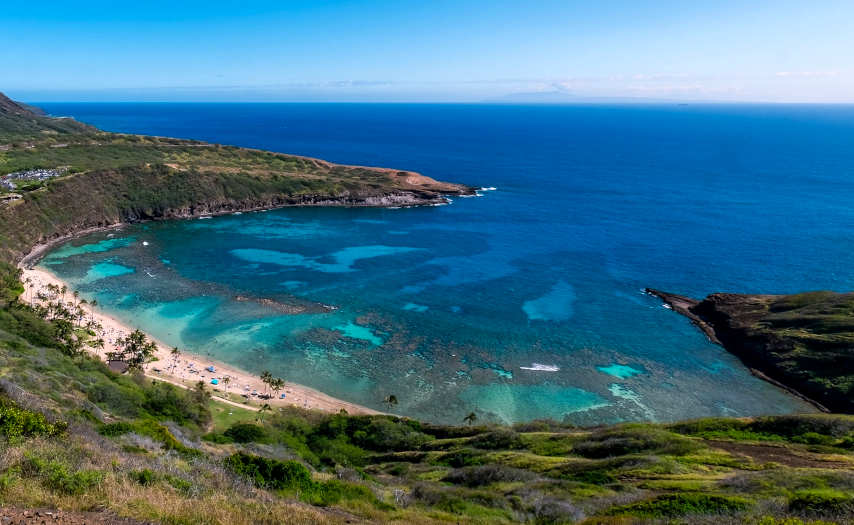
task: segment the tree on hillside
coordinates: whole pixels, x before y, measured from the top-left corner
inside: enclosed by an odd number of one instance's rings
[[[259,418],[258,418],[263,424],[264,416],[265,412],[273,411],[270,405],[266,403],[260,407],[259,412]]]
[[[470,412],[467,416],[464,417],[464,421],[470,426],[475,422],[476,422],[478,418],[476,414],[474,412]]]
[[[207,388],[205,382],[201,380],[197,382],[193,391],[193,396],[196,402],[202,405],[206,406],[208,401],[212,396],[211,392]]]
[[[117,351],[111,353],[110,358],[123,361],[127,364],[130,370],[140,371],[144,365],[154,353],[156,349],[155,343],[149,341],[144,333],[139,330],[136,330],[126,337],[117,340]]]
[[[69,321],[65,319],[58,319],[53,322],[55,338],[59,347],[62,352],[71,357],[76,357],[83,353],[83,343],[77,336],[74,330],[74,325]]]
[[[387,396],[386,396],[384,400],[388,407],[388,410],[391,411],[392,407],[398,405],[398,400],[396,396],[391,394]]]

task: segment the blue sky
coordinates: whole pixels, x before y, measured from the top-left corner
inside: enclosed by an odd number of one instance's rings
[[[180,1],[111,2],[95,0],[84,2],[35,1],[7,3],[0,12],[0,91],[28,101],[115,100],[279,101],[478,101],[691,100],[801,102],[854,102],[854,3],[850,0],[777,1],[507,0],[409,1]]]

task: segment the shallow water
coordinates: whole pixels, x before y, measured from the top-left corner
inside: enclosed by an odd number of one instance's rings
[[[269,368],[274,374],[377,409],[387,394],[396,394],[400,414],[456,423],[474,409],[482,419],[513,421],[550,417],[586,424],[632,419],[669,420],[707,415],[747,415],[811,410],[806,404],[751,376],[735,358],[705,340],[689,323],[639,291],[648,286],[699,297],[714,291],[781,293],[810,289],[849,290],[854,282],[852,241],[854,181],[854,110],[848,107],[611,107],[529,106],[44,104],[53,114],[72,115],[106,129],[196,138],[322,157],[332,161],[414,169],[436,178],[499,188],[446,206],[411,209],[290,209],[198,220],[149,223],[75,240],[50,254],[42,263],[114,314],[168,342],[258,372]]]

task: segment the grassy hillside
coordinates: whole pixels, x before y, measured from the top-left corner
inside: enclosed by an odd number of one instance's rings
[[[763,295],[713,294],[701,301],[653,291],[673,305],[675,310],[690,317],[711,337],[737,356],[748,366],[759,371],[766,376],[791,388],[835,412],[854,413],[854,293],[814,292],[790,295]]]
[[[7,142],[13,143],[18,142],[22,143],[31,140],[42,140],[72,134],[90,134],[96,132],[94,128],[70,119],[51,119],[36,111],[32,107],[12,101],[0,92],[0,144]]]
[[[13,194],[20,199],[0,203],[0,260],[16,261],[36,244],[89,228],[137,220],[188,216],[291,205],[339,205],[400,206],[443,202],[442,194],[472,193],[471,189],[457,184],[443,183],[410,171],[338,165],[315,159],[188,140],[107,133],[69,119],[57,119],[39,115],[0,94],[0,176],[35,169],[59,170],[64,175],[46,180],[18,182]]]
[[[355,416],[288,409],[258,413],[213,402],[203,386],[189,392],[139,376],[113,374],[101,363],[84,355],[66,356],[57,324],[43,320],[29,307],[16,299],[21,290],[15,267],[0,266],[0,506],[87,511],[166,523],[328,523],[368,521],[390,523],[750,523],[768,525],[851,522],[854,512],[854,417],[829,415],[704,420],[665,425],[633,424],[587,429],[545,421],[509,426],[436,426],[391,416]]]

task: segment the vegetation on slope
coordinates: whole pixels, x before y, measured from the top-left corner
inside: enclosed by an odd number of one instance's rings
[[[814,400],[834,412],[854,413],[854,293],[840,293],[822,291],[790,295],[764,295],[712,294],[701,302],[661,292],[653,292],[673,305],[675,310],[690,317],[713,338],[738,357],[748,366]]]
[[[71,133],[81,133],[86,134],[95,132],[95,129],[72,119],[53,119],[35,111],[32,107],[12,101],[0,92],[0,140],[12,142],[24,141],[36,139],[46,139]]]
[[[667,425],[631,424],[587,429],[546,421],[509,426],[437,426],[392,416],[355,416],[291,409],[275,411],[262,419],[255,412],[213,402],[202,387],[190,392],[136,375],[116,375],[90,356],[65,354],[55,339],[55,326],[17,298],[21,288],[15,267],[0,264],[0,499],[0,506],[86,511],[103,508],[120,517],[169,523],[332,523],[361,520],[396,523],[750,523],[768,525],[850,522],[854,514],[854,417],[827,415],[701,420]]]

